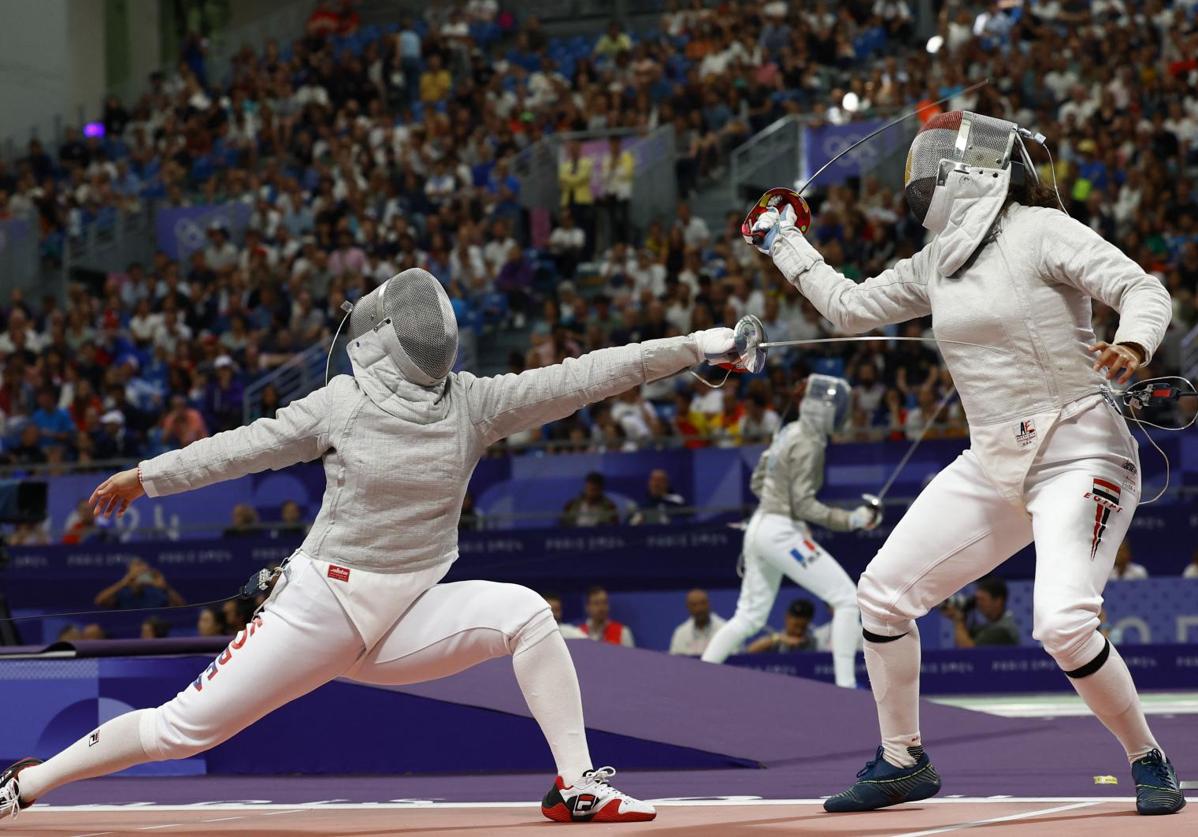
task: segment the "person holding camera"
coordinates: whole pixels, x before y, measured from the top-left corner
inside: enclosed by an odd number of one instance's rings
[[[142,559],[134,558],[129,563],[125,574],[121,580],[101,591],[95,598],[95,606],[119,609],[136,609],[184,605],[185,600],[166,580],[160,571],[152,567]]]
[[[1013,616],[1007,608],[1008,590],[1006,582],[1001,578],[991,575],[980,580],[977,584],[973,597],[953,596],[940,607],[940,612],[954,623],[954,645],[959,648],[969,648],[984,646],[1018,645],[1020,641],[1019,628]]]

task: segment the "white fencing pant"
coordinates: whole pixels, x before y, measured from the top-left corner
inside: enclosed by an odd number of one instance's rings
[[[1100,699],[1088,694],[1087,667],[1107,654],[1107,643],[1098,630],[1103,588],[1139,501],[1138,454],[1123,419],[1102,403],[1060,423],[1051,431],[1025,481],[1025,511],[1003,498],[990,482],[972,451],[967,451],[933,479],[908,510],[861,577],[858,594],[863,628],[866,632],[865,657],[880,714],[883,742],[918,741],[918,637],[914,621],[968,584],[988,574],[1017,551],[1034,541],[1036,550],[1033,634],[1065,672],[1079,678],[1073,684],[1103,721],[1108,722]],[[1110,669],[1127,671],[1117,653],[1111,653]],[[1128,711],[1125,702],[1111,710]]]
[[[516,674],[533,713],[548,738],[560,772],[574,774],[590,767],[575,672],[547,603],[533,591],[517,585],[480,581],[435,584],[446,571],[445,565],[409,574],[401,591],[392,584],[389,592],[398,618],[379,642],[369,649],[313,561],[296,558],[261,612],[200,675],[174,698],[158,708],[134,711],[108,722],[88,739],[22,774],[22,795],[27,801],[68,782],[112,772],[146,761],[185,758],[216,746],[275,709],[342,675],[366,683],[404,684],[446,677],[495,656],[515,655]]]
[[[744,542],[744,573],[735,615],[718,630],[702,656],[703,661],[720,663],[764,626],[776,599],[782,578],[786,577],[824,601],[833,609],[832,645],[836,685],[852,688],[856,685],[854,665],[860,627],[855,586],[849,576],[830,554],[813,541],[806,526],[782,515],[758,512],[753,515],[746,530]]]

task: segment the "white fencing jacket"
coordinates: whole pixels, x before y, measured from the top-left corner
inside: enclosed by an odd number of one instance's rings
[[[935,338],[999,347],[994,349],[943,343],[938,346],[950,371],[969,422],[973,449],[996,488],[1011,501],[1021,503],[1025,477],[1043,439],[1062,415],[1073,415],[1100,402],[1108,381],[1092,367],[1094,357],[1086,350],[1095,340],[1091,319],[1091,299],[1097,299],[1121,313],[1115,342],[1135,342],[1151,357],[1161,343],[1171,318],[1171,299],[1162,284],[1094,231],[1057,210],[1012,204],[1000,218],[992,240],[978,247],[989,230],[972,228],[959,217],[916,254],[858,285],[829,266],[801,234],[791,228],[777,237],[771,252],[776,265],[836,328],[851,335],[931,314]],[[954,215],[968,211],[964,205],[954,208]]]
[[[450,374],[447,385],[425,388],[406,381],[374,332],[367,332],[348,346],[355,376],[339,376],[321,388],[279,410],[275,418],[263,418],[140,463],[143,486],[150,497],[182,492],[269,469],[280,469],[299,462],[323,459],[326,483],[321,509],[301,548],[312,559],[378,572],[412,572],[456,559],[458,552],[457,528],[462,500],[475,465],[489,445],[514,433],[569,416],[582,406],[676,373],[703,360],[695,336],[675,337],[601,350],[552,366],[484,379],[465,372]]]

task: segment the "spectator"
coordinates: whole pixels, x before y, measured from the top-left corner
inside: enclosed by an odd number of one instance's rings
[[[44,448],[51,446],[66,446],[76,431],[76,427],[67,411],[58,407],[56,393],[53,388],[45,387],[38,391],[37,402],[38,407],[30,419],[39,431],[39,446]]]
[[[553,258],[560,275],[566,278],[573,277],[586,249],[586,237],[584,231],[575,224],[574,216],[570,209],[564,207],[560,214],[560,224],[551,233],[548,242],[548,249]]]
[[[705,221],[700,217],[693,215],[689,203],[684,201],[678,204],[675,215],[675,227],[682,232],[684,244],[688,248],[701,248],[707,245],[711,236],[709,228]]]
[[[237,264],[239,255],[237,246],[231,241],[228,230],[222,221],[214,221],[209,225],[208,232],[209,245],[204,249],[204,263],[207,269],[218,272],[232,268]]]
[[[650,472],[647,487],[647,495],[644,504],[634,512],[629,521],[630,525],[667,525],[672,522],[690,519],[691,513],[686,504],[685,498],[672,490],[667,472],[662,469],[655,469]]]
[[[106,518],[97,522],[88,498],[84,498],[79,501],[74,511],[68,518],[64,525],[64,534],[61,541],[65,544],[76,544],[107,540],[105,529],[110,524]]]
[[[463,499],[458,527],[460,531],[480,531],[484,526],[484,517],[482,512],[477,509],[476,502],[473,494],[467,491]]]
[[[222,614],[214,608],[206,607],[200,611],[197,620],[197,634],[201,637],[212,637],[228,635],[228,631],[224,623]]]
[[[640,388],[634,388],[617,397],[611,407],[611,418],[620,428],[624,437],[629,440],[631,449],[647,446],[654,439],[662,436],[662,425],[652,404],[644,399]]]
[[[630,150],[623,148],[621,138],[614,136],[609,139],[608,150],[602,161],[603,203],[605,211],[609,243],[616,242],[630,243],[632,239],[630,209],[635,173],[635,159]]]
[[[431,105],[445,99],[452,86],[452,78],[448,69],[443,66],[441,55],[437,53],[433,53],[428,56],[426,68],[419,78],[419,84],[420,100],[427,105]]]
[[[595,585],[586,592],[586,608],[587,620],[578,627],[588,639],[634,648],[635,643],[631,630],[620,622],[611,619],[608,592],[603,588]]]
[[[235,364],[229,355],[219,355],[213,365],[215,375],[213,380],[209,382],[204,394],[203,415],[206,425],[217,431],[232,429],[242,424],[243,388],[241,383],[237,380]]]
[[[48,459],[42,449],[42,439],[41,430],[32,422],[27,422],[22,426],[18,439],[18,443],[8,452],[8,459],[12,464],[21,465],[34,465],[46,463]]]
[[[161,437],[163,445],[168,449],[183,448],[195,441],[208,436],[208,430],[203,418],[199,411],[188,405],[186,397],[182,395],[174,395],[171,400],[171,410],[164,416],[161,427]]]
[[[127,431],[124,414],[118,409],[113,409],[104,413],[100,419],[100,427],[92,434],[94,457],[99,461],[133,459],[137,457],[139,448],[135,437]]]
[[[222,605],[221,614],[226,634],[234,635],[242,631],[253,617],[257,606],[254,602],[239,597],[225,601]]]
[[[773,633],[762,637],[749,644],[745,653],[780,653],[798,651],[816,651],[816,641],[810,629],[814,613],[814,607],[811,602],[805,599],[795,599],[789,606],[785,615],[784,631],[777,633]]]
[[[686,595],[686,608],[690,614],[689,618],[674,630],[669,649],[671,655],[698,657],[702,655],[715,632],[726,622],[717,614],[712,613],[708,594],[702,589],[693,589]]]
[[[1182,574],[1184,578],[1198,578],[1198,550],[1195,550],[1190,563],[1185,568]]]
[[[1138,580],[1147,579],[1149,575],[1145,567],[1134,562],[1131,548],[1129,542],[1125,540],[1120,545],[1108,580]]]
[[[108,639],[107,633],[101,625],[94,623],[90,623],[82,627],[79,639],[87,641],[95,641]]]
[[[594,162],[592,158],[582,154],[582,144],[577,140],[571,140],[566,143],[566,158],[559,165],[559,185],[562,209],[571,209],[574,219],[584,231],[586,243],[584,253],[588,257],[592,254],[594,243],[594,198],[591,186],[594,170]]]
[[[592,472],[586,475],[582,493],[566,504],[560,525],[568,527],[590,527],[615,524],[619,522],[619,512],[615,503],[604,493],[605,485],[604,477],[599,472]]]
[[[628,34],[623,32],[618,21],[612,20],[609,25],[606,33],[598,39],[594,48],[594,54],[598,57],[609,59],[613,59],[621,53],[627,52],[632,49],[632,41]]]
[[[563,621],[563,609],[561,596],[555,593],[546,593],[542,595],[550,607],[555,621],[563,638],[568,640],[586,638],[586,633],[579,628]]]
[[[226,528],[223,533],[224,537],[253,537],[261,534],[261,530],[258,513],[253,507],[247,504],[236,504],[232,510],[231,517],[231,526]]]
[[[980,646],[1019,645],[1019,627],[1007,607],[1008,589],[1005,580],[992,575],[978,581],[972,599],[961,605],[953,600],[941,606],[941,613],[952,621],[954,626],[954,641],[957,648],[969,648]]]
[[[740,419],[737,433],[742,444],[768,443],[781,427],[781,419],[764,394],[758,392],[750,395],[744,405],[744,412]]]
[[[117,582],[98,593],[95,599],[95,606],[122,610],[184,605],[186,601],[167,581],[161,572],[139,558],[134,558],[129,563],[123,577]]]
[[[170,632],[170,624],[160,617],[152,616],[144,620],[140,628],[140,639],[159,639],[168,637]]]
[[[308,524],[304,519],[304,510],[295,500],[287,500],[280,506],[280,521],[270,527],[270,537],[275,538],[304,538],[309,528]]]

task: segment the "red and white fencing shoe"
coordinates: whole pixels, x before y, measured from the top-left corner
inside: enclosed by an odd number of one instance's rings
[[[656,817],[656,810],[649,804],[629,796],[612,787],[610,783],[616,772],[613,767],[601,767],[584,772],[582,779],[568,787],[559,775],[542,803],[542,812],[548,819],[558,822],[592,822],[601,823],[650,821]]]

